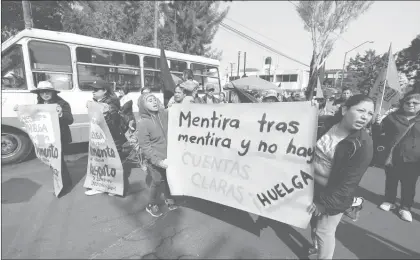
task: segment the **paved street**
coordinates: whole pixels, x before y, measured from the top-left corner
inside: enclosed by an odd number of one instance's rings
[[[19,164],[2,167],[2,258],[84,258],[97,259],[112,258],[117,259],[198,258],[273,258],[294,259],[303,258],[304,254],[303,248],[309,244],[309,229],[303,230],[265,219],[237,210],[198,199],[188,198],[178,198],[182,207],[177,210],[165,213],[163,217],[156,219],[150,216],[144,209],[146,203],[147,191],[143,174],[134,172],[130,178],[131,186],[131,194],[126,198],[111,197],[103,194],[89,197],[84,194],[83,182],[86,170],[87,154],[67,156],[70,171],[75,185],[69,194],[59,199],[52,196],[52,179],[48,168],[36,159]],[[348,258],[356,259],[373,258],[420,258],[419,236],[420,232],[420,189],[418,192],[413,212],[414,223],[403,222],[394,214],[380,211],[376,206],[381,202],[384,183],[384,175],[381,169],[371,168],[362,180],[362,186],[358,193],[367,200],[359,222],[343,220],[337,231],[336,259]]]

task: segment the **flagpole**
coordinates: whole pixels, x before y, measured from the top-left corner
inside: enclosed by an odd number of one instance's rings
[[[380,106],[378,111],[379,115],[381,113],[381,109],[383,104],[383,100],[385,92],[387,79],[388,73],[389,62],[388,63],[387,61],[387,65],[385,77],[384,84],[382,92]],[[391,53],[390,52],[392,43],[390,43],[390,45],[388,53],[388,61],[389,61],[389,55],[391,55]]]

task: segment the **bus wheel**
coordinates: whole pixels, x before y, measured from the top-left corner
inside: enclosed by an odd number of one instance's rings
[[[34,148],[30,139],[24,132],[16,131],[10,130],[12,129],[5,128],[1,135],[1,149],[2,153],[1,158],[2,164],[20,163],[21,162],[28,158]]]

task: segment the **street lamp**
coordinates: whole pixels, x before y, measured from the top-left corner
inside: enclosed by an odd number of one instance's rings
[[[343,64],[342,75],[341,79],[340,88],[342,88],[344,76],[344,72],[345,68],[346,57],[347,53],[348,53],[363,45],[367,43],[372,43],[375,41],[366,41],[361,44],[346,52],[345,53]]]

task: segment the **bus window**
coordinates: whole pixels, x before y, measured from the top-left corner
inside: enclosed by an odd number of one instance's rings
[[[145,69],[151,69],[160,70],[160,63],[159,58],[147,56],[144,56],[143,61],[143,65]]]
[[[202,92],[207,84],[210,83],[214,84],[216,87],[216,93],[221,91],[219,77],[218,68],[216,67],[201,64],[191,63],[191,69],[193,72],[194,76],[194,80],[195,80],[200,83],[201,88],[199,92],[199,93]]]
[[[96,65],[89,65],[77,64],[78,76],[78,82],[80,90],[88,91],[92,90],[90,86],[94,81],[99,80],[104,80],[117,86],[122,86],[125,84],[127,84],[131,92],[136,92],[140,91],[141,87],[141,73],[139,69],[116,68],[112,67],[104,67]]]
[[[154,71],[144,70],[144,83],[145,87],[149,88],[154,92],[159,92],[162,88],[163,90],[163,83],[160,76],[160,72],[158,71]]]
[[[17,45],[11,49],[6,53],[2,55],[1,64],[1,78],[2,90],[23,90],[27,89],[26,79],[25,74],[23,56],[21,45]]]
[[[66,45],[46,42],[34,41],[30,41],[28,45],[30,56],[31,65],[35,86],[41,81],[50,81],[57,90],[69,90],[73,88],[71,63],[70,48]],[[52,52],[55,55],[51,55]]]
[[[161,89],[163,89],[163,83],[160,76],[160,62],[159,58],[155,57],[148,56],[144,56],[143,60],[144,72],[144,85],[149,88],[154,92],[160,92]]]
[[[28,45],[30,54],[31,66],[32,70],[52,71],[61,72],[65,72],[72,73],[71,64],[71,60],[70,51],[69,47],[63,44],[59,44],[44,42],[35,41],[31,41]]]
[[[187,62],[175,60],[169,60],[170,66],[170,71],[173,72],[178,72],[182,74],[185,69],[186,71],[187,67]]]
[[[133,67],[140,68],[140,61],[139,56],[135,55],[136,54],[131,54],[120,52],[109,51],[98,49],[81,47],[77,47],[76,52],[77,61],[84,63],[90,63],[108,65],[118,66],[125,67]]]
[[[140,61],[139,56],[132,54],[82,47],[77,47],[76,51],[79,89],[86,91],[91,91],[91,87],[89,85],[95,81],[100,79],[104,80],[117,87],[120,87],[127,84],[131,92],[136,92],[141,90],[141,78]]]

